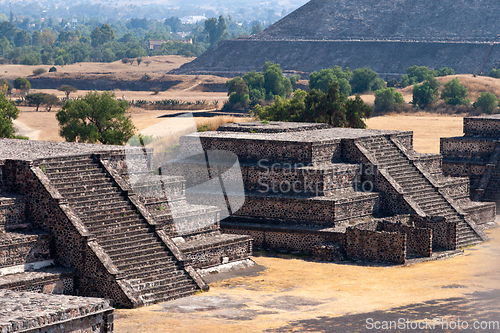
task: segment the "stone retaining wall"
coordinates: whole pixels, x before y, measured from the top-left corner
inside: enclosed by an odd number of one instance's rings
[[[346,253],[349,258],[356,260],[365,260],[375,262],[389,262],[399,264],[404,264],[406,259],[407,237],[405,234],[401,234],[397,232],[375,231],[376,230],[359,229],[363,227],[362,225],[358,228],[349,228],[346,230],[345,241]]]
[[[0,234],[0,268],[18,265],[22,265],[52,259],[52,255],[51,250],[53,246],[53,236],[49,234],[12,233],[5,234]]]

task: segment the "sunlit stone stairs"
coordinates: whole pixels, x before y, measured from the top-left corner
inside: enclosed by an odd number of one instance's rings
[[[42,166],[42,170],[46,173],[51,182],[67,200],[89,231],[95,235],[98,243],[105,251],[119,271],[119,276],[123,278],[140,296],[145,305],[169,300],[193,294],[199,287],[149,226],[126,196],[122,195],[120,189],[113,180],[99,164],[93,161],[92,155],[63,159],[57,159]]]
[[[429,216],[444,216],[449,221],[457,222],[458,233],[457,242],[457,248],[478,244],[483,240],[445,198],[439,193],[437,188],[417,169],[396,145],[384,136],[380,136],[365,141],[361,144],[376,158],[378,168],[385,168],[389,174],[402,188],[405,192],[409,194],[423,211]]]

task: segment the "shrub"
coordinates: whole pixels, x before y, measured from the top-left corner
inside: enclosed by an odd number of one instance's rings
[[[494,93],[488,92],[482,92],[474,104],[473,103],[474,108],[479,109],[484,113],[491,114],[496,107],[498,100]]]
[[[468,94],[467,88],[459,82],[460,81],[456,78],[443,85],[444,87],[442,92],[441,97],[447,104],[452,105],[470,105],[470,100],[466,98]]]
[[[129,61],[129,59],[127,58],[122,58],[121,60],[123,64],[127,64]]]
[[[49,72],[57,72],[57,68],[53,66],[49,69]]]
[[[381,113],[394,111],[403,106],[405,102],[403,97],[401,93],[395,91],[394,88],[386,88],[375,91],[375,95],[374,110],[377,113]]]
[[[298,75],[291,75],[290,77],[290,81],[292,85],[294,85],[300,80],[300,76]]]
[[[44,68],[38,68],[34,70],[33,71],[33,75],[37,76],[47,72]]]
[[[488,74],[488,76],[495,78],[500,78],[500,69],[492,69]]]
[[[352,88],[352,93],[359,93],[370,92],[375,88],[380,86],[380,82],[377,82],[378,76],[376,72],[372,70],[368,67],[363,68],[359,68],[353,71],[352,78],[351,77],[350,84]]]
[[[146,73],[142,76],[141,81],[149,81],[151,79],[150,75],[149,75]]]
[[[330,84],[334,82],[338,82],[341,92],[347,95],[351,95],[351,85],[349,84],[349,80],[353,74],[347,68],[344,72],[340,66],[335,66],[332,68],[324,69],[318,72],[314,72],[310,74],[309,81],[309,89],[315,89],[320,90],[325,93],[327,93]]]
[[[161,88],[159,87],[154,87],[150,89],[152,90],[150,91],[152,91],[154,95],[158,95],[161,90]]]
[[[413,90],[413,99],[411,103],[421,108],[424,108],[429,105],[438,97],[440,84],[434,77],[429,77],[425,82],[420,85],[414,85]]]

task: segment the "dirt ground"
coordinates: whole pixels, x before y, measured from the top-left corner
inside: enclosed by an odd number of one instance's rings
[[[463,116],[453,116],[449,115],[445,116],[422,112],[422,113],[407,115],[391,115],[375,117],[371,118],[366,121],[368,128],[375,129],[413,131],[414,135],[414,148],[417,152],[424,153],[439,153],[440,142],[440,138],[444,137],[463,136]]]
[[[335,263],[322,263],[297,259],[258,256],[253,259],[260,265],[266,266],[266,270],[253,277],[236,278],[212,283],[209,292],[174,301],[133,310],[115,310],[115,333],[142,332],[260,332],[285,326],[293,327],[289,331],[301,332],[293,329],[295,321],[317,318],[326,318],[377,311],[387,311],[393,308],[427,301],[461,297],[475,292],[495,290],[500,287],[500,228],[487,231],[492,240],[478,246],[466,249],[465,254],[444,260],[433,261],[404,266],[361,266],[354,263],[339,264]],[[344,330],[335,332],[348,332],[346,326]],[[432,318],[433,313],[426,316]]]

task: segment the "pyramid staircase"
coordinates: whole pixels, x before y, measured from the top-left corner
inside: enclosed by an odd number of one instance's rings
[[[484,240],[469,224],[464,218],[448,201],[438,190],[412,162],[395,143],[384,136],[378,136],[359,142],[371,155],[375,160],[374,162],[379,169],[385,169],[388,173],[401,187],[403,191],[409,195],[423,212],[428,216],[440,216],[445,217],[447,221],[452,221],[457,223],[457,248],[478,244]]]
[[[92,154],[48,160],[41,167],[53,185],[67,201],[89,232],[95,236],[97,242],[109,257],[112,263],[118,270],[117,277],[129,285],[138,295],[144,305],[160,302],[191,295],[200,288],[193,278],[183,265],[177,260],[170,247],[160,237],[147,222],[143,216],[106,171],[100,163],[95,161]]]

